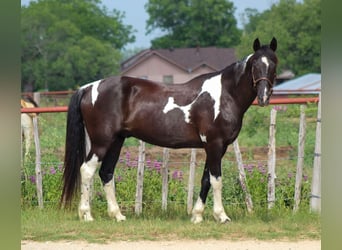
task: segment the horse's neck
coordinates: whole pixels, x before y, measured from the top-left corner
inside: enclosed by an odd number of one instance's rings
[[[235,99],[235,103],[241,108],[241,113],[245,113],[252,103],[256,97],[256,93],[253,87],[253,81],[251,71],[251,65],[247,64],[248,65],[234,65],[230,70],[234,71],[227,74],[226,73],[227,81],[229,84],[227,91],[231,92],[232,94],[231,96]],[[232,74],[235,77],[231,77]]]

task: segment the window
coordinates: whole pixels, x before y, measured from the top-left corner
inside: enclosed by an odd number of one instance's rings
[[[164,75],[163,78],[163,83],[168,84],[172,84],[173,82],[173,75]]]

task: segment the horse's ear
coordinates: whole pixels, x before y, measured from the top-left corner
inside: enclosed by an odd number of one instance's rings
[[[270,48],[274,51],[276,51],[277,47],[277,41],[275,37],[273,37],[270,44]]]
[[[254,41],[253,46],[254,51],[258,51],[256,50],[260,49],[260,42],[258,38],[257,37]]]

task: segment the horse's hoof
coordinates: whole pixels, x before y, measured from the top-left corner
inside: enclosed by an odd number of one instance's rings
[[[81,221],[89,222],[94,221],[93,217],[90,215],[85,214],[81,217]]]
[[[231,220],[225,213],[223,213],[219,215],[218,215],[214,213],[214,216],[215,220],[222,224],[224,224],[232,221]]]
[[[116,217],[117,222],[125,221],[126,220],[126,216],[125,216],[121,214],[117,216]]]
[[[225,224],[231,222],[231,220],[228,216],[227,218],[221,220],[220,222],[221,224]]]
[[[197,216],[199,215],[195,216],[192,216],[191,221],[192,223],[197,224],[202,222],[203,220],[202,216]]]

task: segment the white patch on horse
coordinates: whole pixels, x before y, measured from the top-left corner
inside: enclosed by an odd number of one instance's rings
[[[84,89],[90,86],[92,86],[92,94],[91,92],[92,100],[93,107],[97,99],[98,95],[98,88],[99,84],[102,80],[103,79],[99,80],[98,80],[87,84],[82,86],[81,88],[80,86],[80,89]]]
[[[126,220],[126,217],[125,216],[121,214],[120,209],[117,202],[115,195],[115,191],[114,178],[112,178],[112,180],[105,184],[104,187],[103,186],[105,192],[108,206],[108,213],[109,217],[114,218],[116,218],[117,221],[121,221]]]
[[[181,106],[175,103],[174,98],[175,97],[170,97],[169,96],[168,101],[163,110],[163,113],[167,113],[172,110],[176,108],[179,108],[184,114],[186,123],[190,123],[190,111],[192,107],[192,106],[203,93],[207,92],[211,97],[214,101],[214,120],[216,119],[220,111],[220,102],[222,86],[221,83],[221,79],[222,75],[220,74],[209,79],[205,80],[203,84],[200,92],[196,98],[189,104],[184,106]]]
[[[244,63],[244,64],[242,72],[244,72],[248,61],[251,56],[253,56],[253,53],[249,55],[245,58]]]
[[[174,109],[179,107],[176,103],[175,105],[174,99],[173,97],[169,97],[168,100],[168,101],[163,110],[163,111],[165,114]]]
[[[100,81],[102,80],[96,80],[98,81],[94,81],[86,84],[80,87],[80,89],[84,89],[94,84],[95,83],[99,82]]]
[[[267,87],[265,87],[264,92],[263,98],[263,102],[267,102],[266,101],[268,97],[267,96]]]
[[[94,106],[97,99],[99,93],[98,92],[98,87],[101,80],[94,82],[92,88],[92,102],[93,106]]]
[[[79,216],[80,219],[86,221],[93,221],[93,218],[91,214],[90,203],[92,187],[93,180],[98,164],[98,157],[94,154],[91,159],[88,161],[83,163],[80,169],[81,177],[81,197],[79,206],[78,210]]]
[[[207,139],[205,135],[204,134],[200,134],[201,141],[206,143],[207,141]]]
[[[169,97],[168,100],[168,101],[163,110],[163,114],[164,112],[165,114],[172,110],[177,108],[181,110],[184,113],[185,117],[185,122],[190,123],[190,111],[192,104],[196,101],[194,101],[188,105],[184,106],[180,106],[175,103],[173,97]]]
[[[88,155],[90,151],[91,147],[91,143],[89,135],[86,128],[85,129],[85,141],[86,155]]]
[[[268,71],[269,63],[267,57],[263,56],[262,58],[261,56],[261,60],[266,66],[266,75]]]
[[[222,204],[222,178],[220,177],[215,177],[210,174],[210,184],[211,184],[213,188],[214,214],[215,219],[220,222],[223,223],[231,220],[226,214],[224,210],[224,208]]]
[[[191,221],[195,224],[199,223],[203,221],[203,216],[202,216],[205,206],[200,197],[198,197],[197,202],[196,202],[194,207],[192,211],[192,216]]]

